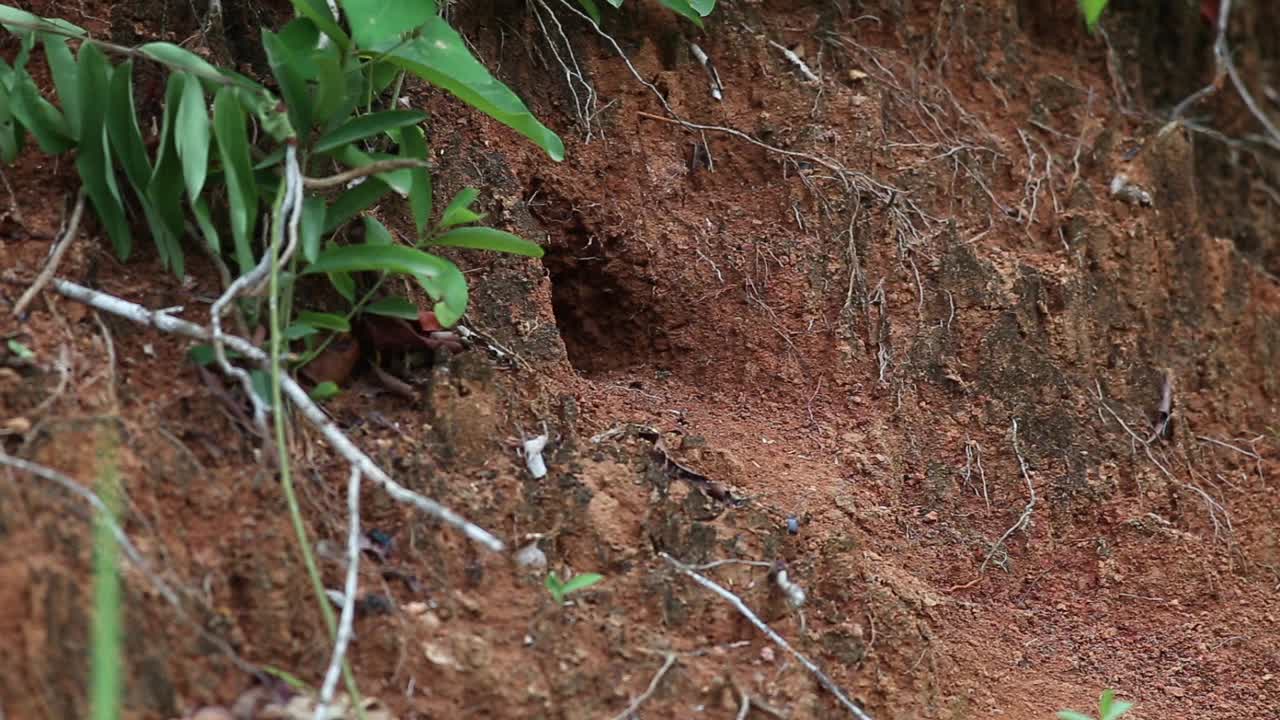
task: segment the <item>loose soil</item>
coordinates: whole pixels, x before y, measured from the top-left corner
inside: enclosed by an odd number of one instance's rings
[[[410,101],[427,109],[440,197],[474,185],[492,223],[546,244],[543,261],[458,252],[473,284],[469,349],[406,375],[417,397],[388,392],[362,362],[327,409],[355,441],[402,482],[451,506],[519,548],[535,543],[558,575],[598,571],[605,581],[554,607],[539,570],[496,556],[368,486],[361,520],[392,543],[362,564],[363,599],[350,658],[361,689],[396,717],[607,718],[621,714],[675,654],[636,716],[740,718],[741,697],[751,698],[749,717],[827,718],[845,713],[814,677],[719,598],[670,568],[659,552],[693,564],[733,558],[782,564],[808,596],[801,612],[789,606],[768,568],[738,564],[707,569],[877,718],[1047,718],[1061,708],[1088,709],[1107,686],[1139,704],[1132,717],[1273,718],[1280,703],[1280,504],[1276,500],[1280,309],[1272,170],[1266,161],[1153,119],[1209,78],[1211,30],[1199,16],[1115,14],[1108,43],[1077,28],[1074,3],[723,3],[701,34],[652,3],[629,3],[605,24],[632,66],[560,3],[476,3],[452,11],[479,56],[567,141],[567,161],[556,165],[510,131],[430,88],[410,88]],[[0,369],[4,449],[92,483],[104,448],[114,448],[126,496],[124,529],[183,600],[179,613],[134,569],[127,569],[127,717],[176,719],[207,705],[231,706],[256,681],[238,662],[281,669],[317,686],[331,647],[300,559],[269,447],[254,431],[236,386],[189,363],[185,342],[45,293],[21,321],[7,311],[38,271],[78,185],[71,164],[29,150],[4,175],[11,188],[0,222],[0,330],[36,353]],[[6,470],[0,499],[0,714],[7,719],[85,716],[91,539],[88,507],[43,481]],[[217,273],[193,252],[187,278],[168,276],[144,241],[131,261],[119,263],[92,222],[58,275],[199,322],[220,290]],[[239,42],[201,36],[189,5],[158,0],[39,2],[30,7],[124,42],[182,41],[262,76],[261,60]],[[290,440],[299,494],[327,587],[342,587],[346,466],[300,422]],[[226,2],[225,39],[289,16],[287,3]],[[548,433],[548,477],[532,480],[516,450],[522,437]],[[1252,132],[1247,113],[1224,90],[1213,121],[1227,134]],[[683,37],[705,49],[725,87],[719,102]],[[1110,196],[1119,173],[1151,194],[1150,207]],[[770,41],[792,48],[824,80],[809,83]],[[388,201],[377,212],[393,230],[409,228],[407,209]],[[1172,423],[1153,433],[1167,377],[1172,385]],[[1177,77],[1165,74],[1170,36],[1182,42]],[[1254,69],[1275,51],[1262,43],[1240,61]],[[672,116],[747,133],[685,129]],[[554,10],[571,42],[543,33]],[[570,50],[583,80],[566,81]]]

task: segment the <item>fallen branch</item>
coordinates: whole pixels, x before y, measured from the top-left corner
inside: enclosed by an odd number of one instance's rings
[[[716,594],[729,603],[771,641],[790,654],[816,678],[821,686],[833,694],[842,705],[858,720],[871,720],[870,716],[851,700],[835,682],[811,661],[792,647],[787,641],[752,612],[738,596],[675,559],[665,552],[660,552],[659,556],[676,569],[692,579],[700,585]]]
[[[800,56],[790,49],[775,41],[768,39],[768,44],[781,52],[788,61],[792,63],[806,80],[813,82],[818,82],[819,78],[808,66]]]
[[[53,277],[65,253],[78,233],[79,227],[85,204],[86,193],[83,187],[77,193],[76,202],[63,236],[56,242],[52,249],[48,260],[33,283],[23,294],[13,306],[12,313],[13,317],[20,317],[38,294]]]
[[[303,388],[286,373],[281,373],[281,384],[283,392],[302,414],[325,438],[334,449],[367,477],[378,483],[393,499],[413,506],[433,517],[460,530],[469,538],[496,552],[504,551],[504,543],[486,530],[470,522],[452,510],[427,497],[406,488],[393,480],[340,430],[311,399]],[[212,340],[209,329],[195,324],[62,279],[54,279],[53,286],[59,293],[71,299],[125,318],[139,324],[204,342]],[[227,347],[239,353],[252,362],[262,365],[270,364],[267,353],[239,336],[226,335],[223,339]]]
[[[612,720],[625,720],[634,714],[642,703],[652,696],[661,680],[677,660],[677,655],[673,653],[667,653],[663,664],[653,677],[646,690],[634,699],[624,711],[615,716]]]
[[[361,550],[361,540],[359,510],[361,471],[352,466],[348,486],[349,533],[348,538],[347,573],[344,588],[344,595],[337,636],[313,718],[317,720],[326,720],[328,708],[341,673],[344,657],[351,638],[358,587],[358,573]]]
[[[695,43],[689,42],[691,52],[695,58],[707,73],[710,84],[710,93],[713,99],[720,101],[723,99],[723,85],[714,65],[701,47]]]

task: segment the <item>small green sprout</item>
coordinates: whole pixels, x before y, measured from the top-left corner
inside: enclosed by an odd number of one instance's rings
[[[25,361],[29,361],[35,359],[35,353],[31,350],[26,345],[15,339],[9,339],[7,343],[7,347],[12,354],[19,359]]]
[[[1105,689],[1099,699],[1097,720],[1116,720],[1133,708],[1133,703],[1121,700],[1115,700],[1115,691],[1111,689]],[[1055,715],[1060,720],[1096,720],[1090,716],[1073,710],[1062,710]]]
[[[587,588],[603,580],[603,576],[595,573],[585,573],[576,575],[566,582],[561,581],[555,572],[549,572],[545,584],[557,605],[564,605],[566,596],[570,594]]]
[[[1109,0],[1079,0],[1079,6],[1086,22],[1087,28],[1091,34],[1095,31],[1102,13],[1109,3]]]

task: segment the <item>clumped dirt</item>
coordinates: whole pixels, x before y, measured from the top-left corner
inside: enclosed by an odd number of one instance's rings
[[[606,23],[639,77],[563,5],[477,4],[453,12],[480,57],[568,142],[562,165],[439,92],[413,87],[409,97],[427,110],[441,196],[475,185],[494,224],[545,243],[543,262],[460,252],[474,287],[468,325],[483,338],[442,364],[410,372],[417,399],[386,392],[364,371],[327,408],[354,440],[405,484],[449,504],[519,548],[535,543],[558,575],[598,571],[606,580],[555,608],[538,571],[491,554],[369,487],[361,517],[380,549],[362,565],[363,601],[350,656],[362,690],[398,717],[600,718],[621,714],[673,657],[637,716],[737,718],[747,696],[751,717],[832,718],[845,712],[807,671],[716,596],[674,571],[658,553],[694,564],[734,558],[780,565],[807,594],[802,613],[789,606],[767,566],[732,564],[707,569],[877,718],[1044,718],[1065,707],[1087,709],[1105,686],[1139,703],[1133,717],[1272,717],[1280,701],[1280,506],[1275,482],[1280,300],[1264,194],[1268,171],[1256,155],[1232,165],[1212,139],[1152,119],[1210,76],[1203,20],[1116,13],[1115,28],[1147,18],[1155,32],[1184,32],[1186,77],[1158,86],[1159,54],[1144,65],[1077,28],[1074,3],[722,3],[705,33],[695,35],[653,4],[629,3]],[[95,313],[48,292],[21,321],[7,312],[41,265],[77,183],[70,166],[28,151],[5,175],[13,190],[0,229],[2,331],[35,351],[34,363],[6,356],[0,386],[5,449],[92,483],[102,445],[114,446],[126,495],[125,530],[183,600],[176,612],[136,570],[126,570],[128,716],[178,718],[204,705],[230,705],[254,680],[242,664],[280,668],[316,686],[330,649],[296,546],[269,449],[247,421],[235,386],[190,364],[183,341]],[[90,539],[87,507],[42,481],[7,471],[0,492],[0,708],[7,719],[85,715]],[[189,278],[167,277],[148,247],[121,265],[91,223],[59,274],[157,309],[181,305],[198,320],[219,290],[217,274],[193,254]],[[300,495],[327,587],[341,587],[346,467],[301,423],[290,438]],[[201,43],[190,8],[138,2],[32,5],[103,34]],[[532,480],[514,449],[545,429],[549,476]],[[233,25],[287,16],[285,3],[230,3]],[[716,101],[681,35],[697,39],[723,80],[724,101]],[[571,50],[597,99],[581,113],[585,85],[570,86],[556,60]],[[1151,194],[1151,206],[1125,204],[1108,189],[1118,172]],[[824,80],[807,83],[770,40],[796,51]],[[1250,214],[1225,213],[1233,182],[1248,185]],[[254,72],[256,59],[215,38],[205,43]],[[554,9],[571,41],[545,35],[537,19]],[[405,209],[387,202],[378,213],[395,230],[409,227]],[[1172,422],[1156,433],[1166,377],[1171,382]],[[1245,127],[1224,98],[1223,131]],[[673,116],[755,137],[682,127]],[[1134,32],[1135,47],[1164,47]]]

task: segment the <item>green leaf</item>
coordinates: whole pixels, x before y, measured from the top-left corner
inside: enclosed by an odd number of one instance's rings
[[[244,112],[229,88],[223,87],[216,93],[214,105],[214,130],[225,175],[230,209],[230,218],[238,262],[242,273],[250,270],[255,264],[250,244],[256,220],[258,195],[254,179]]]
[[[1079,0],[1079,5],[1086,22],[1087,28],[1091,33],[1095,31],[1101,15],[1109,3],[1109,0]]]
[[[152,172],[144,142],[137,120],[137,115],[132,88],[132,61],[126,61],[115,69],[110,82],[111,88],[106,100],[107,106],[106,125],[110,142],[130,182],[140,195],[146,191]]]
[[[603,576],[595,573],[585,573],[576,575],[562,586],[562,592],[565,595],[587,588],[603,580]]]
[[[179,277],[183,276],[185,267],[184,262],[184,255],[179,236],[172,233],[165,220],[145,196],[140,194],[139,199],[152,236],[153,242],[156,247],[163,266],[171,270]]]
[[[1088,715],[1075,711],[1067,710],[1056,712],[1057,720],[1095,720]]]
[[[365,239],[366,243],[376,245],[390,245],[394,244],[394,238],[384,224],[375,218],[370,216],[365,216],[363,220],[365,231]]]
[[[312,21],[318,29],[330,38],[338,47],[341,52],[345,53],[350,43],[350,37],[340,28],[324,0],[291,0],[293,7],[298,14]]]
[[[413,275],[433,299],[438,301],[434,309],[441,324],[447,327],[457,322],[466,309],[467,293],[466,281],[460,270],[449,261],[413,248],[397,245],[366,244],[329,248],[313,263],[306,268],[305,273],[381,271]]]
[[[363,308],[363,312],[369,314],[392,317],[415,321],[419,318],[419,310],[417,306],[406,298],[398,296],[390,296],[368,304]]]
[[[334,151],[332,156],[343,164],[351,168],[359,168],[383,160],[397,159],[387,153],[367,153],[359,149],[354,145],[344,145]],[[375,174],[375,177],[385,183],[402,196],[407,196],[411,190],[412,180],[409,168]]]
[[[201,83],[194,76],[184,75],[185,79],[182,98],[176,117],[175,139],[177,155],[181,161],[185,185],[189,198],[194,200],[200,196],[207,176],[210,139],[209,112]]]
[[[367,72],[370,78],[366,97],[377,96],[386,91],[400,74],[405,71],[392,63],[377,61],[368,66]]]
[[[324,233],[332,232],[355,216],[377,203],[391,189],[387,184],[376,178],[367,178],[360,184],[346,191],[331,205],[327,209],[323,229]]]
[[[309,396],[314,400],[318,402],[322,402],[336,396],[340,393],[340,387],[332,381],[325,381],[318,384],[310,391]]]
[[[355,303],[355,283],[353,278],[347,273],[336,272],[327,274],[327,276],[337,292],[350,303]]]
[[[411,182],[409,196],[411,211],[418,238],[421,240],[428,224],[432,210],[432,189],[431,178],[428,168],[414,168],[409,171]],[[402,157],[427,161],[427,149],[422,130],[415,126],[401,129],[400,146]]]
[[[165,221],[174,235],[181,236],[184,232],[184,217],[182,207],[182,196],[184,184],[176,148],[176,119],[187,77],[180,73],[171,73],[167,82],[157,162],[147,188],[147,196],[158,213]],[[212,225],[207,205],[203,206],[205,224],[201,225],[202,232],[209,241]],[[201,219],[200,208],[193,205],[198,224]],[[217,241],[215,232],[213,242]]]
[[[199,56],[176,45],[165,42],[153,42],[145,44],[138,48],[140,52],[157,61],[172,68],[189,72],[197,76],[208,78],[222,77],[222,72]]]
[[[476,213],[469,208],[478,196],[479,190],[468,187],[457,193],[447,206],[438,225],[443,230],[457,225],[470,223],[483,219],[484,215]]]
[[[342,0],[342,5],[357,46],[361,48],[370,47],[381,41],[398,38],[401,34],[415,29],[435,15],[436,9],[434,0]]]
[[[417,249],[399,245],[384,245],[367,243],[328,248],[304,270],[304,274],[324,272],[354,272],[377,271],[392,272],[417,276],[440,277],[447,274],[448,261]]]
[[[316,69],[311,57],[317,50],[317,45],[320,34],[314,22],[305,17],[298,17],[285,24],[275,37],[299,64],[298,71],[306,79],[311,80],[316,78]]]
[[[250,370],[250,376],[251,386],[255,394],[269,410],[273,408],[271,386],[271,374],[260,369]]]
[[[192,211],[199,229],[209,250],[215,255],[221,254],[220,238],[216,228],[212,222],[210,211],[205,198],[199,198],[191,203]]]
[[[313,148],[314,152],[327,152],[361,139],[391,130],[419,123],[427,117],[426,113],[406,110],[391,110],[360,115],[318,140]]]
[[[492,77],[488,70],[473,57],[456,31],[438,16],[433,16],[424,24],[422,35],[404,42],[387,41],[372,49],[376,52],[385,54],[385,59],[453,94],[460,99],[524,135],[546,151],[553,160],[560,161],[564,155],[563,141],[539,122],[512,91]]]
[[[1103,714],[1100,720],[1116,720],[1133,708],[1134,704],[1130,702],[1121,700],[1114,702],[1107,713]]]
[[[41,38],[45,48],[45,55],[51,71],[58,96],[72,139],[76,140],[80,139],[80,124],[81,114],[79,106],[80,94],[76,62],[63,36],[45,33]]]
[[[216,355],[212,345],[206,344],[201,344],[192,347],[188,352],[188,357],[194,363],[200,366],[207,366],[216,361]],[[240,359],[243,355],[229,348],[225,348],[225,353],[228,360]]]
[[[262,43],[267,55],[269,65],[281,91],[291,123],[296,132],[305,137],[309,132],[312,122],[311,109],[311,98],[300,68],[302,63],[288,45],[276,34],[264,28],[262,32]]]
[[[0,25],[3,25],[12,32],[18,33],[32,29],[42,32],[50,32],[78,37],[86,35],[85,29],[60,19],[52,19],[40,17],[23,10],[6,5],[0,5]],[[15,24],[25,26],[16,28]]]
[[[716,6],[716,0],[688,0],[690,6],[699,14],[703,17],[709,16]]]
[[[36,354],[21,342],[15,339],[9,339],[7,342],[7,347],[10,353],[22,360],[35,360]]]
[[[76,144],[70,128],[64,116],[54,106],[41,96],[34,82],[24,69],[19,68],[14,71],[10,99],[10,110],[15,118],[35,137],[44,154],[55,155],[65,152]],[[104,76],[104,85],[100,90],[104,95],[107,90]]]
[[[703,25],[702,20],[703,14],[698,12],[688,0],[660,0],[661,4],[676,13],[688,19],[701,28]]]
[[[297,322],[316,328],[338,332],[350,332],[350,324],[345,316],[329,313],[323,313],[304,311],[297,314]]]
[[[285,331],[284,336],[286,340],[293,341],[317,334],[319,330],[313,326],[302,323],[295,322],[288,327]]]
[[[538,245],[508,232],[486,227],[466,227],[455,229],[434,238],[431,244],[501,252],[539,258],[543,256],[543,249]]]
[[[9,94],[5,88],[2,80],[0,80],[0,162],[7,164],[13,162],[21,150],[24,136],[21,127],[12,115]],[[0,65],[4,64],[0,60]]]
[[[332,45],[324,49],[317,51],[313,57],[316,69],[317,86],[312,115],[315,122],[325,129],[333,122],[344,120],[355,106],[359,96],[358,88],[352,88],[348,74],[344,71],[341,57],[337,48]]]
[[[1115,696],[1115,690],[1107,688],[1100,693],[1099,700],[1099,712],[1100,716],[1108,713]]]
[[[466,310],[468,302],[468,289],[465,276],[454,264],[446,260],[442,260],[445,266],[443,274],[437,277],[430,277],[418,274],[415,278],[432,299],[437,301],[432,309],[439,323],[445,327],[451,327],[459,321]]]
[[[132,237],[115,182],[112,165],[110,161],[107,132],[105,125],[106,105],[102,100],[109,96],[110,87],[107,60],[96,46],[86,43],[80,49],[78,61],[82,137],[76,161],[77,170],[95,211],[105,227],[119,259],[128,259],[132,245]]]
[[[544,584],[547,589],[552,596],[557,605],[563,604],[564,594],[563,589],[563,585],[554,571],[548,573],[546,578]]]
[[[622,4],[623,4],[623,0],[607,0],[607,2],[615,8],[621,8]]]
[[[304,260],[309,263],[314,261],[318,257],[321,245],[322,233],[326,212],[324,201],[317,197],[309,196],[304,199],[299,231],[301,239],[302,251]]]
[[[597,25],[601,22],[601,16],[600,11],[594,0],[577,0],[580,5],[584,10]],[[621,4],[621,0],[619,0],[619,5]]]

